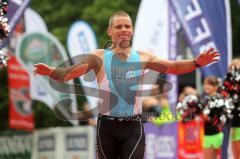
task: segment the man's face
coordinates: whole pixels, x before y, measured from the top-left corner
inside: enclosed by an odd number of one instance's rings
[[[132,21],[131,21],[130,17],[126,16],[115,16],[112,21],[112,25],[108,27],[108,35],[111,37],[112,41],[118,44],[122,42],[123,41],[131,41],[131,40],[133,33]]]

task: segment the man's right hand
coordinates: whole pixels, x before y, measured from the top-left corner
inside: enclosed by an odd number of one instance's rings
[[[54,70],[54,68],[47,65],[43,63],[39,63],[34,65],[34,71],[33,69],[34,75],[35,77],[37,74],[46,76],[50,76]]]

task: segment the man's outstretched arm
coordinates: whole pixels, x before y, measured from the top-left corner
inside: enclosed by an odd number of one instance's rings
[[[182,74],[190,72],[194,70],[198,67],[203,67],[213,62],[219,61],[218,57],[221,55],[212,48],[211,48],[197,56],[195,59],[189,60],[179,60],[175,61],[160,59],[155,56],[151,55],[148,56],[151,56],[148,61],[146,67],[147,69],[151,69],[157,71],[161,73]],[[165,67],[164,69],[162,68]]]
[[[81,63],[72,66],[66,67],[60,67],[54,68],[42,63],[35,64],[34,67],[34,71],[33,71],[35,75],[37,74],[45,76],[48,76],[53,79],[61,81],[67,81],[78,77],[85,74],[96,67],[97,65],[97,56],[93,55],[89,55],[89,56],[86,55],[82,58],[84,58]]]
[[[43,63],[39,63],[34,65],[34,72],[35,76],[37,74],[45,76],[49,76],[51,78],[55,80],[63,81],[67,81],[78,77],[86,73],[87,73],[88,68],[88,64],[80,64],[72,66],[62,68],[60,67],[54,68],[56,67],[51,67]]]

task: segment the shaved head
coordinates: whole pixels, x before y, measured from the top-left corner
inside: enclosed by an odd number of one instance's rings
[[[124,11],[118,11],[114,13],[110,16],[109,21],[109,27],[112,26],[113,22],[113,19],[116,17],[129,17],[131,20],[131,18],[128,13],[127,13]]]

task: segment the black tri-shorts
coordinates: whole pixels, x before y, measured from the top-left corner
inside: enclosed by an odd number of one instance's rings
[[[133,118],[120,119],[122,118],[113,118],[106,116],[99,116],[98,118],[96,138],[96,158],[99,159],[143,159],[144,157],[145,143],[145,135],[141,118],[134,118],[134,120],[131,119]]]

